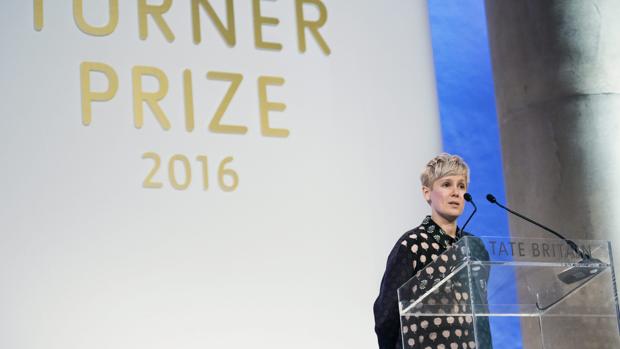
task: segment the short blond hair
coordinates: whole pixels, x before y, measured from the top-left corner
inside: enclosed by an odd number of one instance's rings
[[[434,182],[442,177],[454,175],[464,175],[467,183],[469,183],[470,177],[468,164],[459,156],[446,153],[441,153],[427,163],[420,177],[422,185],[431,189]]]

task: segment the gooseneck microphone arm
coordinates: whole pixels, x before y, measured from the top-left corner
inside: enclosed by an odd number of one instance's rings
[[[466,231],[464,230],[467,225],[472,218],[475,213],[476,213],[477,209],[477,207],[474,202],[471,195],[469,193],[465,193],[464,195],[464,199],[468,202],[472,204],[474,208],[474,210],[470,215],[465,223],[461,229],[462,232]]]
[[[590,256],[581,251],[576,244],[572,241],[566,238],[560,234],[549,228],[519,213],[514,211],[507,207],[497,202],[496,198],[491,194],[487,194],[486,198],[490,203],[495,204],[505,210],[516,216],[525,220],[553,234],[567,243],[581,258],[589,260]]]

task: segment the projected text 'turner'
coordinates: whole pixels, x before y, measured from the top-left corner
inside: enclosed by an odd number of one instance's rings
[[[324,53],[329,56],[331,50],[319,30],[327,21],[327,8],[321,0],[295,0],[295,17],[299,51],[303,53],[307,51],[307,43],[306,32],[310,33]],[[201,21],[201,10],[211,21],[226,43],[232,47],[236,45],[237,39],[236,24],[233,0],[222,0],[218,2],[225,2],[226,25],[208,0],[191,0],[191,14],[192,36],[194,44],[200,44],[202,40]],[[138,0],[138,17],[139,37],[145,41],[148,37],[148,21],[150,17],[169,43],[177,38],[163,15],[169,11],[173,4],[173,0],[163,0],[161,4],[154,5],[145,0]],[[73,15],[75,23],[82,32],[95,36],[106,36],[114,33],[119,21],[119,0],[108,0],[108,6],[109,14],[107,23],[98,27],[88,23],[84,14],[84,0],[73,0]],[[264,25],[278,26],[279,18],[265,16],[261,14],[261,0],[252,0],[252,6],[254,38],[255,47],[263,49],[280,51],[283,47],[281,43],[264,41],[262,29]],[[38,32],[44,28],[44,0],[34,0],[34,27]],[[318,19],[306,19],[304,12],[304,5],[313,5],[318,12]]]

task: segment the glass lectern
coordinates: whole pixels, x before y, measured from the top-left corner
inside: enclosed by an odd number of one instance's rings
[[[620,348],[619,311],[610,244],[606,241],[541,239],[465,236],[399,288],[398,292],[403,348],[475,348],[484,349],[529,348],[540,349],[563,348]],[[440,331],[428,333],[434,324]]]

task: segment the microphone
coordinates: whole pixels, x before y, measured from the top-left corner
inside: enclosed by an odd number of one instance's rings
[[[514,211],[499,203],[495,197],[491,194],[487,194],[486,199],[491,203],[496,205],[512,214],[533,224],[553,234],[564,241],[568,245],[582,258],[581,262],[586,261],[592,261],[598,263],[602,263],[600,260],[591,258],[591,256],[584,252],[572,241],[553,230],[519,213]],[[592,274],[588,275],[576,267],[575,268],[571,268],[564,271],[558,275],[559,279],[567,284],[572,283],[596,274],[602,270],[597,270]]]
[[[462,232],[466,231],[464,230],[467,225],[472,218],[475,213],[476,213],[477,209],[477,207],[474,202],[471,195],[469,193],[465,193],[464,195],[464,199],[468,202],[472,204],[474,208],[473,212],[472,212],[467,220],[461,229],[461,233]]]

